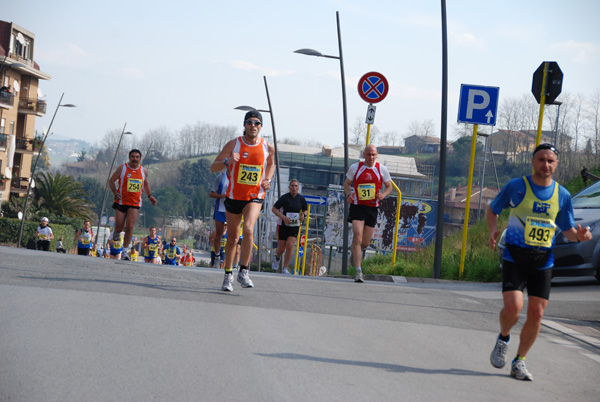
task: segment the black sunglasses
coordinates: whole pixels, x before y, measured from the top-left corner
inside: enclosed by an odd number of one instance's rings
[[[258,126],[262,124],[260,121],[247,120],[246,119],[245,124],[251,125]]]
[[[534,150],[533,155],[535,155],[538,151],[543,150],[550,150],[556,154],[557,155],[559,153],[555,146],[549,143],[545,143],[537,146]]]

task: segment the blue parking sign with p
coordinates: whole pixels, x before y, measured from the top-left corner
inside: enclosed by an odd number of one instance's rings
[[[461,88],[459,101],[458,122],[463,123],[495,126],[497,113],[499,92],[499,87],[479,86],[473,85],[461,84]]]

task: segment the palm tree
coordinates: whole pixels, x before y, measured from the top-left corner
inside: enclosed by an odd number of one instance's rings
[[[90,207],[94,207],[86,199],[87,195],[83,189],[82,184],[76,181],[72,176],[62,175],[58,172],[54,175],[48,172],[43,172],[37,175],[35,194],[37,202],[39,207],[46,209],[54,215],[61,216],[66,216],[93,220],[95,214]]]

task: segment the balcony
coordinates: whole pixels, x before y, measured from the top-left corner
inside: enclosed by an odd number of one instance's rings
[[[30,114],[34,114],[38,116],[42,116],[46,114],[47,105],[45,100],[39,100],[35,98],[19,98],[19,112],[22,112]]]
[[[15,148],[15,152],[25,154],[29,154],[40,151],[42,142],[41,140],[36,138],[32,139],[16,138]]]
[[[22,194],[26,194],[27,192],[28,187],[29,183],[29,178],[23,177],[13,177],[11,180],[11,187],[10,191],[11,193]]]
[[[12,109],[14,105],[14,100],[15,96],[9,92],[5,91],[0,91],[0,107],[7,109]]]

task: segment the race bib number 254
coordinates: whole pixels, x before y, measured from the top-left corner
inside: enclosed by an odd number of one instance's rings
[[[142,185],[142,181],[143,180],[139,179],[128,178],[127,183],[127,191],[130,192],[140,192],[141,190]]]

